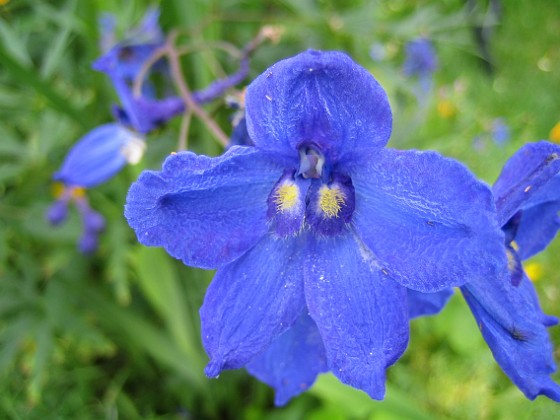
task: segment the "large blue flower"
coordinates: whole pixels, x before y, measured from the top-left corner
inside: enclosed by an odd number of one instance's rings
[[[505,165],[493,188],[500,223],[505,234],[504,248],[508,254],[510,277],[504,278],[473,279],[462,286],[461,290],[495,358],[504,371],[528,398],[533,399],[542,394],[560,402],[560,387],[550,379],[550,374],[556,370],[553,358],[553,348],[545,327],[557,325],[557,319],[542,313],[533,285],[524,272],[521,261],[543,250],[560,230],[560,173],[560,147],[544,141],[525,145]],[[430,294],[415,293],[409,295],[410,313],[415,316],[437,312],[445,304],[450,291]],[[432,311],[426,311],[425,301],[432,302]]]
[[[472,280],[498,276],[507,271],[502,232],[497,224],[491,191],[462,165],[433,152],[403,151],[384,148],[391,133],[392,116],[386,94],[374,78],[343,53],[308,51],[273,65],[248,87],[246,99],[247,128],[255,147],[234,146],[217,159],[185,152],[168,157],[161,172],[145,171],[129,190],[125,215],[143,245],[161,246],[188,265],[217,270],[200,311],[204,346],[211,359],[205,371],[210,378],[224,370],[245,367],[277,389],[278,404],[306,389],[318,373],[329,369],[342,381],[365,391],[376,400],[384,397],[385,370],[401,356],[408,343],[407,287],[422,292],[434,292]],[[292,346],[296,352],[280,372],[273,362]]]

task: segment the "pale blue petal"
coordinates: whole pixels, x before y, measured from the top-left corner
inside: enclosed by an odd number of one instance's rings
[[[127,148],[136,147],[143,151],[144,143],[142,139],[116,122],[97,127],[89,132],[76,143],[68,153],[59,171],[54,174],[53,178],[67,185],[92,188],[106,181],[115,175],[128,163],[127,156]]]

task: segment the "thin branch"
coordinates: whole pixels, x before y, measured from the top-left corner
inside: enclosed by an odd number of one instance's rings
[[[200,107],[194,99],[190,90],[182,76],[182,74],[179,57],[174,47],[174,43],[176,38],[176,33],[172,33],[169,37],[166,43],[166,51],[169,62],[171,73],[182,98],[185,102],[187,108],[195,114],[207,127],[221,144],[225,147],[229,144],[229,138],[212,118],[208,115],[204,109]]]

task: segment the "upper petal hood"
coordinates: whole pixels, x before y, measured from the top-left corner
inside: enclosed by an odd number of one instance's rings
[[[296,156],[298,147],[303,144],[314,144],[324,153],[327,160],[335,162],[368,149],[384,147],[390,137],[392,122],[391,110],[385,92],[369,72],[355,63],[345,54],[338,52],[321,52],[311,50],[277,63],[267,70],[248,87],[246,98],[248,131],[256,146],[281,154]]]

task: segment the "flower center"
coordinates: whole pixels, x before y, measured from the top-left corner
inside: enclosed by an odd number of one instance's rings
[[[323,170],[323,166],[325,162],[325,158],[323,154],[318,151],[312,146],[302,146],[299,151],[300,161],[300,165],[298,175],[301,175],[304,179],[313,178],[317,179],[321,177]]]
[[[306,146],[299,150],[300,162],[298,170],[286,170],[274,187],[269,195],[267,216],[271,230],[279,236],[290,236],[299,234],[303,229],[308,229],[322,236],[332,236],[343,232],[347,224],[351,222],[355,206],[354,199],[354,189],[350,177],[341,173],[325,164],[325,157],[316,147]]]

